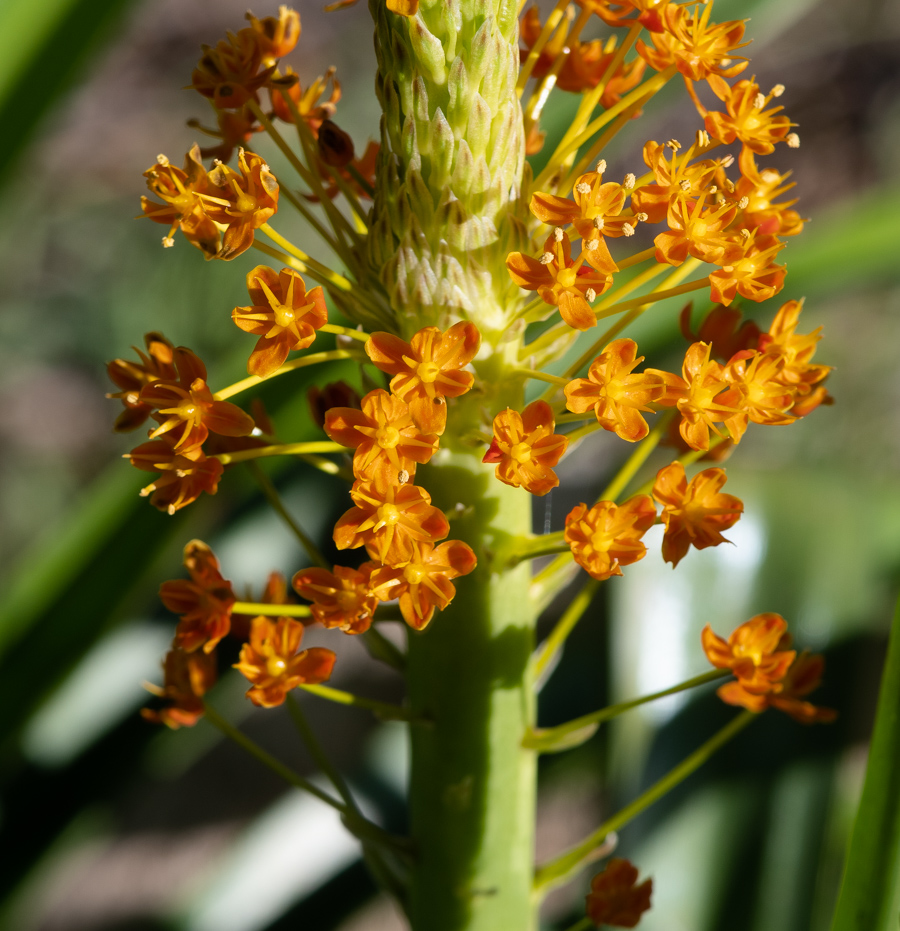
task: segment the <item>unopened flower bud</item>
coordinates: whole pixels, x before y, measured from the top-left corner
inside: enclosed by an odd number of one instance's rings
[[[790,133],[784,138],[789,148],[799,148],[800,144],[800,139],[798,133]]]
[[[355,155],[354,147],[351,137],[334,123],[326,119],[321,124],[318,134],[318,152],[323,161],[328,165],[334,167],[343,167],[352,162]]]

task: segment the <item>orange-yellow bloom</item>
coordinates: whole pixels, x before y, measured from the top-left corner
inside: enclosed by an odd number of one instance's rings
[[[356,506],[345,513],[335,525],[333,537],[338,549],[354,548],[365,545],[370,556],[387,565],[397,566],[406,564],[414,558],[414,543],[433,543],[446,537],[449,532],[449,524],[443,512],[431,505],[431,497],[423,488],[409,484],[399,485],[356,481],[350,494]]]
[[[178,169],[163,155],[157,156],[157,164],[148,169],[144,173],[149,190],[164,203],[158,203],[145,196],[141,197],[141,208],[146,218],[171,227],[161,241],[166,248],[174,244],[173,236],[176,228],[180,228],[188,241],[201,250],[207,258],[216,257],[220,247],[220,233],[214,222],[207,214],[203,196],[220,194],[211,181],[201,160],[201,151],[195,144],[185,156],[184,169]]]
[[[283,364],[290,352],[307,348],[315,340],[316,330],[327,323],[327,312],[322,287],[316,287],[307,293],[303,278],[290,268],[284,268],[278,273],[268,266],[258,265],[247,274],[247,286],[252,305],[233,309],[232,318],[239,328],[260,337],[248,361],[248,373],[262,377],[271,374]]]
[[[762,95],[759,85],[753,80],[742,79],[732,86],[715,75],[711,75],[708,82],[715,94],[725,103],[727,112],[711,111],[705,115],[705,127],[711,137],[727,145],[738,139],[742,142],[745,150],[762,155],[773,153],[776,142],[786,139],[793,125],[787,116],[781,114],[783,106],[768,107],[776,92]],[[778,87],[779,93],[784,87]]]
[[[725,377],[732,387],[720,396],[719,400],[724,405],[735,408],[736,412],[724,422],[736,443],[745,431],[749,422],[771,425],[785,425],[794,422],[795,418],[790,412],[794,399],[794,391],[783,384],[780,379],[780,373],[784,363],[777,355],[762,354],[754,350],[744,350],[731,359],[725,369]]]
[[[523,487],[534,495],[543,496],[560,482],[553,469],[567,449],[568,441],[564,435],[554,434],[555,424],[552,410],[548,402],[537,400],[527,406],[521,414],[508,408],[495,416],[493,423],[493,440],[483,459],[484,463],[496,463],[495,475],[501,481],[514,487]]]
[[[183,347],[174,349],[174,361],[178,374],[178,381],[156,381],[144,387],[139,400],[157,411],[152,415],[161,425],[150,433],[151,440],[173,431],[180,431],[174,443],[174,450],[183,454],[202,445],[210,431],[226,436],[248,436],[254,428],[254,419],[235,404],[215,399],[206,383],[207,373],[204,363],[191,351]]]
[[[726,201],[718,206],[706,207],[706,194],[702,193],[695,201],[683,195],[676,195],[670,200],[667,215],[668,230],[658,234],[654,240],[657,262],[679,266],[686,260],[689,255],[709,263],[722,264],[741,257],[742,248],[727,231],[737,215],[737,206]]]
[[[756,230],[763,235],[790,236],[799,234],[803,230],[804,220],[796,210],[790,209],[797,199],[775,203],[776,199],[784,193],[794,187],[794,183],[785,183],[791,172],[782,174],[770,167],[759,172],[755,171],[743,174],[736,184],[734,196],[740,200],[746,199],[746,204],[736,224],[741,227]]]
[[[285,90],[272,90],[271,95],[271,102],[276,115],[285,122],[294,123],[294,115],[286,98],[290,98],[300,116],[315,136],[323,121],[334,116],[342,94],[340,82],[335,78],[336,68],[330,67],[323,76],[317,78],[304,90],[298,81]],[[326,92],[330,80],[332,88],[328,99],[321,99]],[[292,69],[286,68],[286,74],[293,74]]]
[[[134,467],[146,471],[162,473],[155,481],[141,489],[141,497],[150,496],[151,505],[171,515],[194,501],[204,492],[211,495],[216,493],[223,467],[219,459],[206,457],[199,447],[181,454],[173,448],[173,443],[165,436],[161,439],[140,444],[126,456]]]
[[[594,579],[603,580],[615,575],[621,575],[621,566],[633,563],[643,558],[647,549],[640,539],[656,520],[656,510],[651,497],[639,494],[619,506],[610,501],[601,501],[589,509],[585,504],[578,504],[566,518],[564,538],[570,547],[574,558]]]
[[[630,197],[633,212],[647,214],[647,222],[660,223],[666,218],[671,198],[683,194],[694,198],[707,191],[720,166],[719,162],[709,159],[690,162],[696,146],[691,146],[685,153],[678,155],[675,147],[649,140],[643,147],[643,159],[655,176],[655,183],[636,188]],[[672,152],[671,160],[667,160],[666,155],[668,151]]]
[[[229,33],[228,38],[219,41],[215,46],[203,45],[201,58],[193,72],[191,84],[201,95],[210,99],[216,109],[238,109],[251,100],[256,101],[259,89],[269,83],[275,70],[274,62],[263,69],[263,53],[250,27],[239,31],[237,35]]]
[[[652,403],[663,396],[666,382],[657,374],[633,373],[633,369],[643,361],[644,357],[637,357],[637,345],[632,339],[618,339],[607,345],[601,354],[591,363],[587,378],[575,379],[565,386],[567,408],[574,413],[584,413],[593,408],[599,422],[603,428],[630,442],[641,440],[647,435],[649,428],[641,412],[653,412]]]
[[[140,400],[140,391],[145,386],[158,380],[176,380],[177,374],[174,364],[174,345],[159,332],[151,332],[144,335],[146,353],[136,347],[132,347],[141,361],[135,362],[123,359],[116,359],[107,364],[108,376],[121,391],[107,394],[107,398],[120,398],[125,408],[116,420],[114,428],[116,432],[129,432],[142,425],[150,415],[152,407]]]
[[[609,26],[618,27],[629,27],[636,21],[649,31],[658,32],[665,28],[660,14],[671,0],[576,0],[577,5],[595,14]]]
[[[204,714],[203,696],[215,683],[217,676],[217,661],[214,654],[201,653],[191,653],[175,648],[167,653],[163,663],[164,683],[162,687],[147,683],[146,688],[153,694],[165,700],[167,704],[159,709],[142,708],[140,713],[144,719],[154,723],[162,723],[172,729],[193,726]]]
[[[769,694],[765,696],[769,705],[783,711],[799,722],[804,724],[821,723],[829,723],[836,719],[838,713],[833,709],[816,706],[805,700],[806,696],[819,687],[824,669],[824,658],[819,654],[812,654],[804,650],[796,658],[784,677],[782,692],[775,694]]]
[[[451,580],[467,574],[474,570],[477,561],[474,553],[468,545],[460,541],[450,540],[436,546],[430,543],[415,544],[412,560],[403,567],[382,567],[373,572],[372,583],[383,600],[398,598],[401,612],[408,625],[417,630],[421,630],[429,623],[436,609],[444,610],[455,596],[456,590]]]
[[[400,471],[406,471],[408,480],[414,476],[417,464],[428,462],[438,447],[439,439],[435,434],[423,435],[415,425],[409,407],[405,402],[380,388],[366,395],[362,400],[362,409],[336,407],[326,411],[324,429],[330,438],[341,445],[356,449],[353,462],[354,475],[360,479],[371,480],[381,476],[384,482],[397,483]]]
[[[251,247],[254,239],[254,231],[268,221],[277,211],[279,191],[278,183],[268,166],[260,156],[240,148],[238,158],[239,172],[221,163],[215,166],[209,174],[210,181],[221,190],[214,194],[206,194],[203,198],[208,216],[214,221],[227,227],[223,235],[221,248],[214,257],[230,261]]]
[[[785,266],[775,264],[774,257],[786,245],[773,236],[759,235],[755,230],[741,240],[741,248],[737,256],[728,255],[723,258],[723,267],[710,274],[710,296],[713,301],[728,306],[738,294],[752,301],[760,302],[769,299],[782,289],[787,270]]]
[[[694,450],[709,450],[710,431],[722,435],[713,424],[725,421],[738,411],[722,402],[721,396],[728,387],[723,366],[710,358],[710,343],[696,342],[687,350],[682,370],[683,378],[660,370],[648,369],[646,373],[658,375],[666,384],[666,392],[655,402],[662,407],[676,407],[681,415],[680,433],[685,442]]]
[[[318,684],[330,678],[335,659],[334,652],[325,648],[315,647],[297,652],[303,637],[304,624],[291,618],[281,617],[274,620],[259,615],[252,622],[249,642],[243,645],[238,663],[234,665],[253,685],[246,694],[253,703],[261,707],[274,707],[283,703],[288,692],[302,683]]]
[[[210,653],[222,638],[229,633],[232,607],[236,600],[231,583],[221,575],[219,563],[208,545],[199,540],[192,540],[184,547],[183,562],[191,576],[190,580],[174,580],[165,582],[161,585],[159,593],[163,604],[174,613],[181,615],[174,642],[175,646],[191,653],[202,646],[205,652]]]
[[[261,55],[263,65],[268,66],[295,49],[301,33],[301,25],[299,13],[282,4],[277,17],[269,16],[261,19],[248,12],[245,17],[251,25],[240,31],[254,40]]]
[[[723,469],[713,468],[700,472],[688,483],[683,465],[677,461],[659,471],[652,490],[653,497],[664,507],[661,517],[666,529],[662,547],[663,558],[675,567],[692,545],[698,550],[728,542],[721,532],[735,524],[743,512],[743,504],[739,498],[720,492],[727,479]]]
[[[682,334],[690,342],[703,342],[711,344],[711,355],[719,360],[728,361],[737,353],[749,349],[755,349],[759,343],[760,331],[756,323],[751,320],[743,320],[741,309],[719,305],[712,308],[701,324],[696,335],[691,329],[691,316],[692,304],[688,303],[682,310],[679,321]]]
[[[717,668],[732,670],[744,692],[756,696],[782,692],[785,674],[796,657],[796,651],[788,649],[790,641],[785,620],[779,614],[765,613],[755,616],[732,632],[727,642],[714,634],[708,624],[702,631],[701,640],[704,651],[711,664]],[[757,707],[749,710],[762,710]]]
[[[796,329],[803,306],[803,301],[787,301],[779,310],[768,332],[759,337],[759,351],[778,358],[784,363],[778,377],[782,383],[796,390],[799,399],[792,411],[798,416],[803,416],[796,408],[814,393],[824,393],[825,397],[819,397],[819,403],[827,402],[827,393],[824,388],[814,388],[832,371],[830,366],[811,363],[818,342],[821,338],[821,327],[808,334],[797,334]]]
[[[506,263],[512,280],[522,288],[537,291],[542,300],[552,306],[558,306],[563,320],[574,329],[586,330],[596,325],[596,316],[589,303],[609,288],[612,283],[612,272],[607,270],[609,266],[608,251],[600,238],[584,241],[584,248],[574,261],[571,257],[571,242],[567,233],[559,227],[547,238],[541,258],[536,259],[518,252],[509,253]]]
[[[338,628],[349,634],[359,634],[369,629],[377,606],[381,599],[372,580],[372,575],[378,567],[376,563],[366,562],[357,569],[335,565],[333,574],[322,568],[312,567],[296,573],[292,581],[293,588],[304,598],[313,602],[312,609],[313,618],[327,628]]]
[[[652,49],[640,39],[635,46],[637,52],[654,70],[661,71],[673,64],[686,80],[697,81],[717,75],[731,77],[743,71],[747,64],[745,59],[736,59],[734,52],[748,44],[741,42],[744,32],[744,21],[730,21],[719,24],[710,22],[713,3],[698,3],[693,6],[671,3],[662,11],[663,31],[651,33]]]
[[[592,247],[590,264],[597,270],[610,274],[618,270],[608,251],[603,237],[620,237],[626,234],[625,225],[630,225],[632,232],[638,220],[632,215],[621,215],[625,205],[626,192],[621,184],[614,182],[603,182],[603,172],[593,171],[579,176],[573,188],[573,200],[541,192],[533,194],[530,204],[530,211],[543,222],[557,227],[573,224],[578,235],[587,240],[597,240],[597,245]],[[553,246],[548,238],[544,251],[553,251]]]
[[[607,864],[604,870],[592,878],[590,892],[586,898],[587,917],[597,926],[606,925],[614,927],[633,928],[637,926],[643,913],[650,909],[653,884],[652,878],[637,885],[638,871],[627,859],[613,858]]]
[[[474,323],[463,321],[452,326],[444,334],[436,327],[426,327],[418,331],[408,343],[396,336],[383,332],[374,332],[365,345],[366,352],[377,367],[393,376],[390,385],[392,393],[408,404],[414,420],[423,433],[443,434],[446,424],[446,409],[445,398],[461,396],[471,388],[474,382],[474,375],[461,370],[471,362],[478,350],[482,338]]]

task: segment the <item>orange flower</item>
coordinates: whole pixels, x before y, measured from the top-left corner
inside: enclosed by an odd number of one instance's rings
[[[794,422],[795,418],[790,412],[794,399],[794,391],[784,385],[779,378],[784,361],[774,355],[762,354],[754,350],[744,350],[731,359],[725,370],[725,377],[732,387],[718,398],[722,404],[735,408],[737,412],[725,421],[726,428],[737,443],[750,422],[771,425],[785,425]]]
[[[767,95],[763,95],[754,80],[740,80],[732,87],[716,75],[711,75],[708,83],[716,95],[725,103],[727,112],[712,111],[705,114],[705,127],[711,137],[727,145],[738,139],[743,143],[744,150],[763,155],[773,153],[776,143],[785,139],[793,125],[787,116],[779,115],[784,108],[780,106],[767,107],[771,100],[783,91],[783,87],[779,86]]]
[[[803,306],[803,301],[787,301],[779,310],[768,332],[761,335],[759,342],[760,351],[779,358],[784,362],[778,377],[782,383],[795,389],[801,399],[812,391],[814,386],[825,379],[831,370],[831,366],[811,364],[818,342],[821,338],[821,327],[808,334],[799,334],[795,332]]]
[[[812,654],[804,650],[797,657],[788,670],[783,681],[783,688],[780,693],[765,695],[769,705],[783,711],[799,722],[804,724],[821,723],[828,723],[836,719],[838,713],[831,708],[818,707],[804,700],[806,696],[819,687],[824,669],[824,658],[819,654]]]
[[[326,628],[338,628],[350,634],[364,633],[370,627],[376,607],[381,599],[372,580],[373,573],[378,567],[376,563],[366,562],[356,569],[335,565],[333,573],[321,568],[309,568],[296,573],[292,581],[293,588],[304,598],[314,603],[311,610],[314,618]]]
[[[626,235],[625,226],[630,224],[632,232],[637,223],[636,217],[629,215],[621,216],[626,201],[626,192],[622,185],[615,182],[602,183],[603,171],[593,171],[579,176],[573,188],[573,200],[541,192],[533,194],[530,204],[530,211],[543,222],[558,227],[573,224],[579,236],[587,240],[597,240],[598,245],[593,248],[591,266],[610,275],[618,270],[609,253],[603,237],[619,237]],[[544,251],[553,251],[553,246],[548,238]],[[605,168],[605,164],[601,162],[597,168]]]
[[[787,267],[773,263],[775,256],[786,245],[773,236],[759,235],[755,230],[743,239],[742,247],[737,256],[726,256],[727,264],[710,275],[710,297],[715,302],[728,306],[738,294],[750,300],[758,302],[769,299],[782,289]]]
[[[181,616],[176,633],[174,646],[191,653],[201,646],[209,654],[229,631],[232,607],[236,600],[231,583],[221,575],[219,563],[209,547],[200,540],[192,540],[184,547],[183,562],[192,580],[176,580],[164,582],[158,591],[163,604],[171,611]]]
[[[636,21],[649,31],[658,32],[665,28],[660,14],[671,0],[576,0],[577,5],[595,14],[608,25],[615,27],[630,27]],[[630,15],[637,12],[636,18]]]
[[[644,438],[649,428],[641,412],[652,412],[651,403],[663,396],[666,384],[658,374],[633,374],[633,369],[643,361],[644,357],[637,357],[637,344],[631,339],[619,339],[607,345],[601,354],[591,363],[587,378],[574,379],[565,386],[566,408],[575,413],[584,413],[592,407],[603,428],[630,442],[635,442]]]
[[[693,450],[709,450],[709,430],[721,436],[713,424],[725,421],[736,413],[736,409],[725,405],[720,397],[728,387],[723,366],[710,358],[710,343],[696,342],[687,350],[682,370],[683,379],[661,370],[649,369],[644,373],[658,375],[666,384],[666,392],[655,402],[661,407],[676,407],[682,416],[680,431],[682,438]]]
[[[741,247],[726,231],[733,221],[737,213],[737,207],[727,201],[717,206],[706,208],[705,203],[706,196],[704,192],[694,201],[683,195],[675,195],[670,202],[667,215],[669,229],[657,235],[654,241],[657,262],[679,266],[690,255],[702,261],[719,264],[741,255]]]
[[[323,76],[319,76],[304,91],[299,82],[294,83],[290,88],[271,92],[271,102],[276,115],[285,122],[294,123],[294,116],[286,98],[290,98],[300,116],[315,136],[323,122],[334,115],[342,95],[341,86],[335,76],[336,68],[330,67]],[[326,92],[329,80],[333,86],[328,99],[320,100]],[[292,69],[287,68],[285,73],[293,75]]]
[[[733,526],[744,512],[741,499],[719,492],[727,480],[724,470],[717,468],[707,469],[699,473],[688,484],[683,465],[677,461],[659,471],[652,491],[653,497],[664,507],[661,516],[666,528],[662,548],[663,558],[675,567],[692,545],[698,550],[728,542],[720,532]]]
[[[571,548],[574,559],[594,578],[600,580],[622,574],[620,566],[633,563],[643,558],[647,549],[640,539],[656,520],[656,510],[651,497],[639,494],[619,506],[610,501],[601,501],[589,509],[586,504],[579,504],[567,515],[564,538]]]
[[[480,333],[473,323],[462,321],[452,326],[444,334],[436,327],[427,327],[418,331],[408,343],[391,334],[383,332],[375,332],[365,344],[366,353],[378,368],[394,376],[390,383],[391,392],[408,404],[414,420],[423,433],[443,434],[446,424],[445,397],[457,397],[467,392],[474,384],[474,375],[460,370],[471,362],[480,345]]]
[[[596,317],[589,303],[609,288],[612,283],[612,272],[603,269],[609,269],[608,251],[600,238],[584,241],[584,248],[575,260],[571,260],[571,242],[567,233],[558,227],[545,242],[543,254],[539,260],[518,252],[509,253],[506,263],[512,280],[524,289],[537,291],[542,300],[552,306],[558,306],[563,320],[574,329],[586,330],[596,325]]]
[[[260,19],[249,12],[245,16],[251,25],[239,32],[248,34],[254,41],[261,55],[263,64],[269,66],[295,48],[301,33],[301,26],[299,13],[282,4],[277,17],[270,16]]]
[[[141,489],[141,497],[150,496],[151,505],[171,515],[194,501],[204,492],[211,495],[216,493],[223,467],[219,459],[206,457],[199,447],[181,454],[177,453],[168,437],[142,444],[125,456],[134,467],[147,471],[162,473],[155,481]]]
[[[283,268],[279,274],[268,266],[258,265],[247,274],[247,288],[253,305],[233,308],[232,318],[239,328],[260,337],[248,361],[248,373],[262,377],[269,375],[282,365],[290,352],[307,348],[315,340],[316,330],[327,323],[327,312],[322,287],[316,287],[307,293],[303,278],[290,268]]]
[[[495,474],[499,480],[514,487],[523,487],[534,495],[543,496],[560,483],[553,469],[566,451],[568,441],[565,436],[554,433],[555,425],[552,409],[545,401],[537,400],[527,406],[521,414],[508,408],[495,416],[493,423],[493,440],[482,461],[486,463],[497,463]]]
[[[312,419],[320,428],[324,428],[327,411],[336,407],[352,408],[359,411],[361,403],[360,398],[355,389],[344,381],[337,381],[325,385],[321,388],[315,384],[307,390],[307,399]]]
[[[414,476],[417,463],[427,463],[438,448],[439,438],[434,434],[423,435],[415,425],[409,407],[405,402],[378,388],[362,398],[362,410],[350,408],[333,408],[326,412],[324,429],[330,438],[341,445],[357,449],[353,461],[354,474],[358,479],[371,480],[381,476],[386,483],[397,483],[400,470],[407,473],[406,481]]]
[[[430,495],[423,488],[409,484],[397,485],[374,482],[356,481],[351,491],[351,497],[356,506],[345,513],[335,525],[333,536],[338,549],[354,548],[365,545],[370,556],[385,564],[395,566],[403,565],[414,558],[414,543],[433,543],[448,536],[449,524],[443,512],[431,505]]]
[[[671,145],[648,141],[644,146],[643,159],[655,176],[656,183],[644,185],[634,190],[631,197],[632,210],[646,214],[650,223],[660,223],[666,218],[671,198],[683,194],[694,198],[707,191],[721,164],[714,160],[706,159],[690,163],[695,149],[693,145],[681,156],[677,156],[676,142]],[[672,151],[671,162],[666,159],[666,151]]]
[[[281,617],[274,620],[259,615],[252,620],[249,642],[243,645],[238,663],[234,665],[253,685],[246,694],[253,703],[261,707],[275,707],[283,703],[288,692],[302,683],[317,684],[329,680],[336,657],[334,652],[325,648],[315,647],[298,652],[304,630],[303,624],[291,618]]]
[[[607,864],[604,870],[592,879],[590,892],[586,898],[586,908],[588,917],[596,926],[607,925],[615,927],[632,928],[637,926],[643,913],[651,907],[650,901],[653,885],[652,879],[648,879],[637,886],[638,871],[627,859],[613,858]]]
[[[640,40],[634,45],[638,53],[654,70],[661,71],[672,65],[688,80],[697,81],[717,75],[731,77],[743,71],[747,64],[745,59],[735,60],[734,52],[749,43],[741,43],[744,32],[744,21],[731,21],[719,24],[710,22],[713,5],[697,3],[692,9],[687,5],[671,3],[662,11],[664,31],[652,33],[653,49]]]
[[[144,335],[146,353],[136,347],[132,347],[141,360],[137,363],[118,358],[107,364],[108,376],[121,391],[107,394],[107,398],[117,398],[121,400],[125,408],[116,420],[114,428],[115,432],[129,432],[142,425],[150,415],[152,407],[140,400],[140,392],[143,387],[155,381],[176,379],[177,373],[173,363],[173,345],[161,333],[151,332]]]
[[[782,691],[785,674],[796,656],[796,652],[785,648],[791,645],[786,623],[780,615],[772,613],[763,613],[755,616],[732,632],[727,642],[713,633],[708,624],[701,633],[701,640],[704,651],[711,664],[717,668],[732,670],[738,681],[742,690],[754,698]],[[720,697],[727,701],[725,694],[731,694],[724,685],[719,691]]]
[[[231,402],[215,400],[206,383],[207,372],[204,364],[194,353],[183,347],[174,349],[174,359],[179,381],[156,381],[144,387],[140,395],[140,402],[158,410],[153,416],[161,425],[149,434],[152,440],[180,428],[180,435],[174,443],[174,449],[182,455],[202,445],[210,431],[227,436],[248,436],[255,425],[252,417]]]
[[[403,616],[408,625],[417,630],[421,630],[429,623],[436,609],[444,610],[455,596],[456,590],[451,580],[474,571],[477,561],[474,553],[468,545],[460,541],[451,540],[436,546],[430,543],[415,544],[411,562],[400,568],[384,567],[377,569],[372,575],[372,583],[383,600],[391,600],[399,597],[399,605]]]
[[[703,321],[696,335],[692,332],[690,319],[692,307],[690,302],[683,309],[680,316],[680,326],[683,336],[691,342],[703,342],[711,344],[711,355],[720,360],[728,361],[737,353],[747,349],[756,349],[761,332],[753,320],[742,320],[742,312],[737,308],[718,305],[712,308]]]
[[[153,694],[165,700],[169,704],[158,710],[146,708],[141,709],[142,718],[153,723],[162,723],[173,729],[193,726],[204,714],[203,696],[215,683],[217,676],[217,662],[214,655],[205,653],[189,653],[177,648],[167,652],[163,663],[164,683],[162,687],[147,683],[146,688]]]
[[[256,40],[252,29],[241,29],[237,35],[229,33],[228,38],[220,41],[213,47],[202,44],[202,56],[192,74],[192,86],[203,96],[211,100],[216,109],[238,109],[251,100],[257,101],[257,91],[269,81],[275,69],[274,63],[260,71],[263,64],[263,53]]]
[[[164,154],[157,156],[157,164],[144,172],[149,190],[164,203],[160,204],[144,196],[141,199],[142,212],[148,219],[171,227],[162,241],[164,247],[174,246],[173,233],[179,227],[188,241],[201,250],[207,258],[216,257],[220,247],[220,232],[206,212],[203,196],[218,193],[210,180],[201,160],[201,151],[195,144],[185,156],[184,170],[179,169],[172,165]]]
[[[793,183],[785,183],[791,172],[782,174],[770,167],[760,171],[742,175],[735,187],[735,196],[740,199],[747,198],[747,205],[743,210],[737,225],[757,230],[759,234],[767,235],[790,236],[799,234],[803,230],[804,222],[797,211],[789,209],[797,200],[775,203],[777,197],[794,187]]]
[[[268,166],[260,156],[240,148],[238,158],[240,172],[236,171],[228,166],[220,163],[209,174],[209,178],[221,191],[214,195],[208,194],[203,197],[207,213],[212,220],[227,227],[223,236],[222,247],[215,257],[230,261],[251,247],[254,239],[254,231],[268,221],[277,211],[279,191],[278,183]]]

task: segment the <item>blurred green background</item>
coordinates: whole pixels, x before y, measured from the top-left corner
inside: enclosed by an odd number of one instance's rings
[[[226,577],[258,591],[270,569],[296,572],[305,558],[241,469],[231,470],[219,493],[169,519],[135,496],[143,478],[116,458],[136,442],[109,431],[119,405],[107,400],[104,364],[157,328],[206,359],[214,388],[241,377],[249,345],[228,320],[256,257],[209,264],[183,241],[163,252],[157,225],[135,220],[145,170],[160,151],[176,162],[198,135],[184,121],[209,116],[203,100],[184,89],[200,45],[242,25],[242,0],[4,0],[0,16],[0,472],[0,850],[0,922],[14,931],[258,931],[303,927],[315,931],[397,931],[404,923],[369,880],[355,846],[326,809],[285,788],[206,725],[175,733],[152,728],[137,717],[174,626],[155,598],[159,581],[180,576],[180,547],[199,535],[220,555]],[[807,296],[803,330],[825,326],[820,359],[836,366],[828,386],[838,401],[789,429],[752,429],[728,467],[728,491],[745,499],[746,515],[729,535],[737,546],[691,553],[674,575],[651,542],[649,557],[603,588],[541,697],[541,724],[557,723],[607,702],[666,687],[706,668],[697,635],[706,622],[724,634],[759,610],[786,615],[800,644],[828,654],[823,702],[841,710],[835,726],[808,730],[770,713],[683,787],[624,831],[620,849],[655,879],[654,907],[641,924],[648,931],[823,931],[828,928],[862,773],[900,559],[900,366],[900,162],[900,6],[887,0],[719,0],[716,18],[750,17],[752,68],[762,86],[787,85],[782,102],[799,126],[802,147],[776,155],[773,166],[792,169],[807,229],[783,253],[790,274],[778,300],[744,310],[767,326],[782,299]],[[572,843],[709,736],[731,714],[710,694],[669,699],[628,715],[577,751],[544,760],[538,822],[539,859]],[[306,84],[334,63],[345,92],[337,117],[361,149],[377,132],[371,26],[364,6],[331,15],[302,0],[303,38],[289,60]],[[404,827],[404,730],[304,697],[315,726],[372,811],[394,830]],[[536,522],[559,526],[572,505],[596,492],[624,452],[612,436],[594,434],[561,470],[562,488],[536,506]],[[640,170],[644,139],[690,138],[700,122],[675,81],[607,155],[614,174]],[[345,508],[344,486],[300,464],[271,470],[292,511],[327,545],[328,527]],[[212,698],[258,740],[303,773],[314,773],[283,713],[252,711],[235,676],[225,676]],[[309,632],[308,644],[327,642],[338,650],[337,685],[399,701],[403,686],[354,640]],[[655,365],[673,365],[682,346],[674,305],[653,308],[631,332]],[[261,393],[286,437],[313,437],[300,374]],[[547,902],[546,928],[564,927],[576,918],[589,873]],[[551,137],[563,127],[573,102],[557,92],[544,112]],[[301,222],[279,214],[278,226],[302,244],[313,241]],[[283,163],[261,143],[277,174]]]

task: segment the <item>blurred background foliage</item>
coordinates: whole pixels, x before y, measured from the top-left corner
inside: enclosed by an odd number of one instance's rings
[[[184,121],[204,114],[202,100],[183,89],[200,47],[242,24],[243,0],[52,0],[7,0],[0,10],[0,185],[0,832],[7,863],[0,875],[0,921],[13,931],[258,931],[304,927],[317,931],[392,931],[404,925],[377,891],[332,813],[281,785],[203,722],[191,731],[161,732],[136,716],[173,629],[155,596],[159,581],[179,576],[182,544],[199,535],[219,553],[227,577],[258,592],[270,569],[293,573],[305,559],[242,469],[230,470],[220,492],[169,519],[135,496],[142,481],[116,458],[134,444],[109,432],[118,405],[105,400],[105,363],[157,328],[206,359],[214,388],[241,377],[248,346],[228,320],[255,257],[210,264],[183,242],[162,253],[159,227],[129,219],[137,213],[143,171],[161,151],[177,163],[197,134]],[[754,613],[771,609],[788,616],[800,644],[826,652],[829,670],[820,701],[841,710],[834,726],[807,730],[772,712],[624,833],[620,849],[655,879],[654,907],[641,924],[648,931],[824,931],[829,925],[862,776],[900,558],[900,370],[895,359],[900,340],[900,167],[900,7],[887,0],[718,0],[716,18],[750,17],[752,69],[764,87],[783,82],[787,111],[798,124],[803,147],[777,156],[776,167],[792,167],[808,228],[784,252],[789,272],[782,297],[743,310],[767,326],[780,301],[806,295],[805,327],[825,326],[820,358],[836,366],[829,385],[838,402],[787,430],[752,430],[728,466],[728,491],[745,499],[746,514],[730,535],[736,546],[691,553],[674,575],[656,551],[603,589],[541,697],[541,724],[557,723],[607,702],[666,687],[704,669],[698,631],[708,622],[723,634]],[[629,714],[574,752],[544,759],[538,823],[539,859],[572,842],[703,742],[730,714],[709,694],[673,697]],[[305,84],[335,63],[345,92],[336,117],[362,147],[378,133],[370,23],[363,7],[328,16],[304,0],[302,42],[291,60]],[[393,829],[402,829],[406,747],[403,728],[303,697],[316,728],[371,810]],[[562,488],[536,504],[536,523],[559,526],[572,505],[596,492],[625,451],[611,436],[593,434],[562,469]],[[675,81],[607,154],[613,175],[638,170],[644,139],[691,138],[699,121]],[[266,466],[294,513],[328,548],[328,528],[345,506],[343,484],[300,465]],[[251,710],[235,677],[226,675],[212,696],[219,707],[298,771],[312,774],[284,714]],[[400,700],[402,683],[352,638],[341,638],[335,683],[374,697]],[[259,391],[285,437],[316,435],[305,406],[306,369]],[[675,305],[656,306],[629,331],[656,365],[673,364],[682,347]],[[587,875],[546,903],[546,929],[564,927],[577,915]],[[550,138],[563,127],[574,101],[556,92],[544,114]],[[302,244],[313,239],[286,211],[278,226]],[[337,366],[326,377],[354,379],[354,370]],[[261,143],[277,174],[283,163]]]

